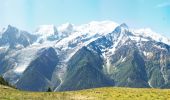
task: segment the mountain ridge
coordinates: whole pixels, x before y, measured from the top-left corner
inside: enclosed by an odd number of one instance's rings
[[[169,39],[160,35],[158,35],[150,30],[145,33],[144,34],[145,30],[141,30],[137,31],[131,29],[124,23],[120,25],[113,22],[107,21],[99,22],[94,21],[90,23],[78,26],[69,23],[61,26],[60,30],[53,25],[48,27],[48,25],[43,27],[44,33],[43,31],[38,35],[19,30],[15,28],[8,31],[8,29],[2,33],[0,40],[2,43],[0,41],[0,63],[3,67],[0,67],[0,74],[10,83],[17,86],[17,88],[26,90],[39,91],[46,91],[46,89],[50,87],[56,91],[75,90],[98,87],[109,86],[134,87],[139,87],[168,88],[169,84],[170,84],[169,75],[170,50]],[[34,81],[35,79],[39,80],[44,84],[41,86],[36,84],[40,84]],[[49,68],[52,69],[48,71],[44,71],[44,68]],[[14,34],[14,36],[10,37],[8,35]],[[36,88],[32,87],[31,89],[31,85],[36,86]],[[30,71],[35,68],[37,70]],[[31,82],[31,77],[34,77]],[[3,36],[5,33],[7,36]],[[6,43],[3,43],[5,39]],[[12,39],[14,41],[9,41]],[[151,33],[151,35],[147,34]],[[46,50],[42,52],[42,50]]]

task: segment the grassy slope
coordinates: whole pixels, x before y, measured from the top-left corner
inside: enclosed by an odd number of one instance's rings
[[[29,92],[16,90],[5,86],[0,85],[0,100],[170,100],[170,90],[151,89],[144,89],[126,88],[102,88],[83,90],[79,91],[61,92]]]

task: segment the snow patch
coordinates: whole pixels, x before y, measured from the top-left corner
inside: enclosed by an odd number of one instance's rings
[[[153,46],[161,50],[165,50],[167,49],[160,47],[162,46],[155,45]]]
[[[137,36],[129,36],[131,40],[133,40],[137,42],[144,41],[150,41],[148,39]]]
[[[104,34],[112,32],[118,25],[117,23],[110,21],[99,21],[101,22],[95,21],[90,22],[89,24],[85,24],[80,26],[77,26],[75,30],[82,33],[88,33],[89,36],[94,35],[94,33]]]
[[[115,40],[111,49],[109,49],[109,52],[112,54],[114,54],[117,46],[118,46],[118,43],[122,40],[123,36],[123,34],[119,34],[121,35],[117,38],[116,42]]]
[[[138,36],[142,36],[146,38],[148,38],[148,37],[158,42],[162,42],[167,44],[170,45],[170,39],[169,39],[164,36],[157,33],[153,31],[149,28],[146,28],[142,29],[132,30],[134,31],[134,35]]]
[[[122,62],[126,61],[126,57],[125,57],[120,61]]]
[[[151,83],[151,80],[152,79],[148,80],[148,84],[152,89],[153,87]]]
[[[63,24],[57,28],[59,32],[64,32],[71,33],[73,31],[74,27],[74,25],[69,23],[65,23],[67,24]]]
[[[43,48],[49,47],[53,45],[54,45],[54,44],[50,42],[50,45],[49,43],[45,43],[41,45],[39,44],[35,44],[23,49],[19,50],[15,52],[10,53],[13,54],[9,56],[9,58],[13,58],[17,59],[15,66],[14,72],[19,73],[23,73],[28,66],[29,66],[30,62],[36,58],[36,55],[39,50]]]
[[[150,59],[155,55],[151,52],[149,52],[143,51],[144,56],[148,58],[149,59]]]
[[[35,34],[39,35],[43,35],[47,36],[54,35],[57,29],[56,28],[54,25],[42,25],[40,26],[39,26],[35,33]]]
[[[0,52],[4,52],[8,50],[10,46],[8,45],[4,45],[6,46],[1,46],[0,48]]]

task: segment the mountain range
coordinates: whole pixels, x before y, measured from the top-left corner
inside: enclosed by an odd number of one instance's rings
[[[91,88],[104,87],[124,87],[147,88],[170,88],[170,39],[154,32],[150,29],[131,29],[124,23],[120,25],[114,22],[110,21],[102,21],[100,22],[94,21],[87,24],[77,26],[69,23],[64,24],[58,27],[51,25],[43,25],[39,26],[35,32],[30,33],[19,29],[13,26],[9,25],[0,32],[0,74],[11,84],[22,90],[33,91],[46,91],[49,87],[54,91],[61,91],[78,90]]]

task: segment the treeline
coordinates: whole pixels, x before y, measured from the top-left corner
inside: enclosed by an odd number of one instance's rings
[[[3,85],[10,86],[8,82],[1,76],[0,77],[0,84]]]
[[[11,85],[12,84],[9,84],[1,75],[0,77],[0,85],[3,85],[11,87],[16,89],[16,87]]]

